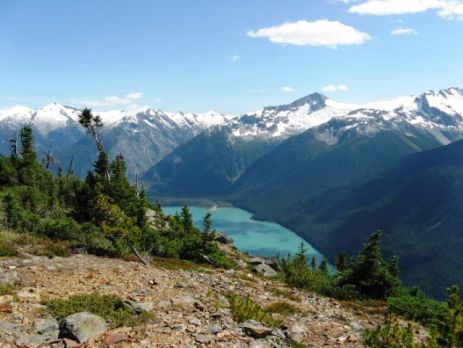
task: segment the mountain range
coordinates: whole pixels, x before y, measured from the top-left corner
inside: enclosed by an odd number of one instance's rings
[[[463,285],[462,259],[457,249],[461,242],[461,229],[463,212],[461,183],[463,164],[463,89],[449,88],[382,102],[359,104],[336,102],[319,93],[312,94],[286,105],[272,106],[239,116],[232,116],[216,113],[170,113],[148,108],[138,108],[125,111],[109,111],[100,113],[104,123],[104,143],[111,156],[121,153],[125,156],[130,174],[140,173],[151,198],[163,200],[201,198],[225,201],[253,212],[257,218],[275,221],[291,228],[315,246],[332,261],[341,249],[353,255],[361,246],[361,242],[376,229],[382,229],[384,234],[384,251],[388,256],[397,255],[401,258],[402,278],[407,285],[418,284],[434,297],[442,297],[446,286],[453,283]],[[22,124],[29,123],[34,127],[38,149],[45,153],[51,144],[54,153],[64,168],[73,156],[78,174],[83,175],[90,168],[95,157],[94,147],[77,122],[78,109],[57,104],[52,104],[38,110],[22,107],[0,110],[0,152],[8,153],[8,139],[13,137]]]

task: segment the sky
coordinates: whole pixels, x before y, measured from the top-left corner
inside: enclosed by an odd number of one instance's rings
[[[463,0],[74,0],[0,0],[0,108],[21,105],[40,107],[52,102],[79,107],[88,106],[98,110],[130,108],[138,104],[170,111],[203,112],[210,110],[231,114],[239,114],[270,105],[284,104],[314,92],[320,92],[338,101],[362,102],[387,99],[455,86],[463,87]]]

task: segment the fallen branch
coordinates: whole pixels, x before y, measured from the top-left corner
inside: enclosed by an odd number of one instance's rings
[[[136,246],[131,245],[130,246],[132,250],[139,260],[141,262],[146,266],[147,264],[148,266],[148,262],[143,258],[135,247]]]

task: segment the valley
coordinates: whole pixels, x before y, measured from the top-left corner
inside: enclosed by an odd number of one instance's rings
[[[132,181],[138,176],[150,199],[165,202],[225,202],[251,212],[257,219],[276,222],[294,231],[333,262],[340,251],[356,254],[367,235],[382,228],[386,242],[383,248],[388,257],[399,256],[402,269],[401,279],[408,285],[417,284],[435,297],[445,297],[445,287],[450,283],[463,284],[463,278],[457,253],[445,253],[459,243],[460,208],[458,196],[460,159],[458,140],[463,139],[463,89],[449,88],[437,92],[427,91],[418,96],[401,97],[393,100],[361,104],[336,102],[316,92],[286,105],[272,106],[238,116],[215,113],[175,113],[143,108],[122,111],[118,110],[99,113],[104,124],[103,141],[111,158],[120,152],[127,160],[127,172]],[[21,125],[29,123],[38,134],[36,141],[39,154],[52,151],[56,160],[51,169],[75,170],[77,175],[84,177],[95,159],[96,151],[77,121],[78,109],[52,104],[38,110],[18,107],[0,111],[0,133],[3,140],[1,150],[5,155],[9,150],[8,139],[12,139]],[[253,245],[253,251],[270,253],[267,239],[260,247]],[[425,161],[417,161],[421,153],[432,158],[433,168],[428,168]],[[448,151],[452,152],[446,163],[434,162]],[[431,273],[439,278],[431,283],[428,279]],[[451,269],[446,273],[436,272],[443,267]],[[422,210],[437,205],[442,209]],[[411,175],[423,172],[419,180]],[[245,224],[241,228],[254,228]]]

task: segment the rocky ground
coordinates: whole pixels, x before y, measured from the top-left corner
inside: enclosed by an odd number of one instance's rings
[[[302,342],[306,347],[361,347],[362,331],[377,324],[382,319],[381,308],[360,308],[317,295],[286,288],[281,283],[251,272],[244,262],[239,262],[243,268],[226,271],[194,266],[163,260],[155,260],[153,266],[145,266],[137,262],[105,258],[88,255],[76,255],[66,258],[55,257],[51,259],[24,254],[19,257],[0,259],[0,282],[13,281],[19,284],[15,296],[0,296],[0,347],[69,347],[80,346],[76,341],[58,339],[58,322],[48,314],[46,306],[42,304],[44,300],[54,298],[66,298],[73,295],[90,293],[115,294],[153,313],[153,320],[138,327],[125,327],[109,330],[83,344],[84,347],[290,347],[292,341]],[[301,313],[288,315],[272,314],[282,325],[278,328],[271,328],[254,321],[242,323],[234,321],[228,307],[228,301],[223,295],[229,293],[246,296],[262,306],[279,301],[286,301],[299,309]]]

